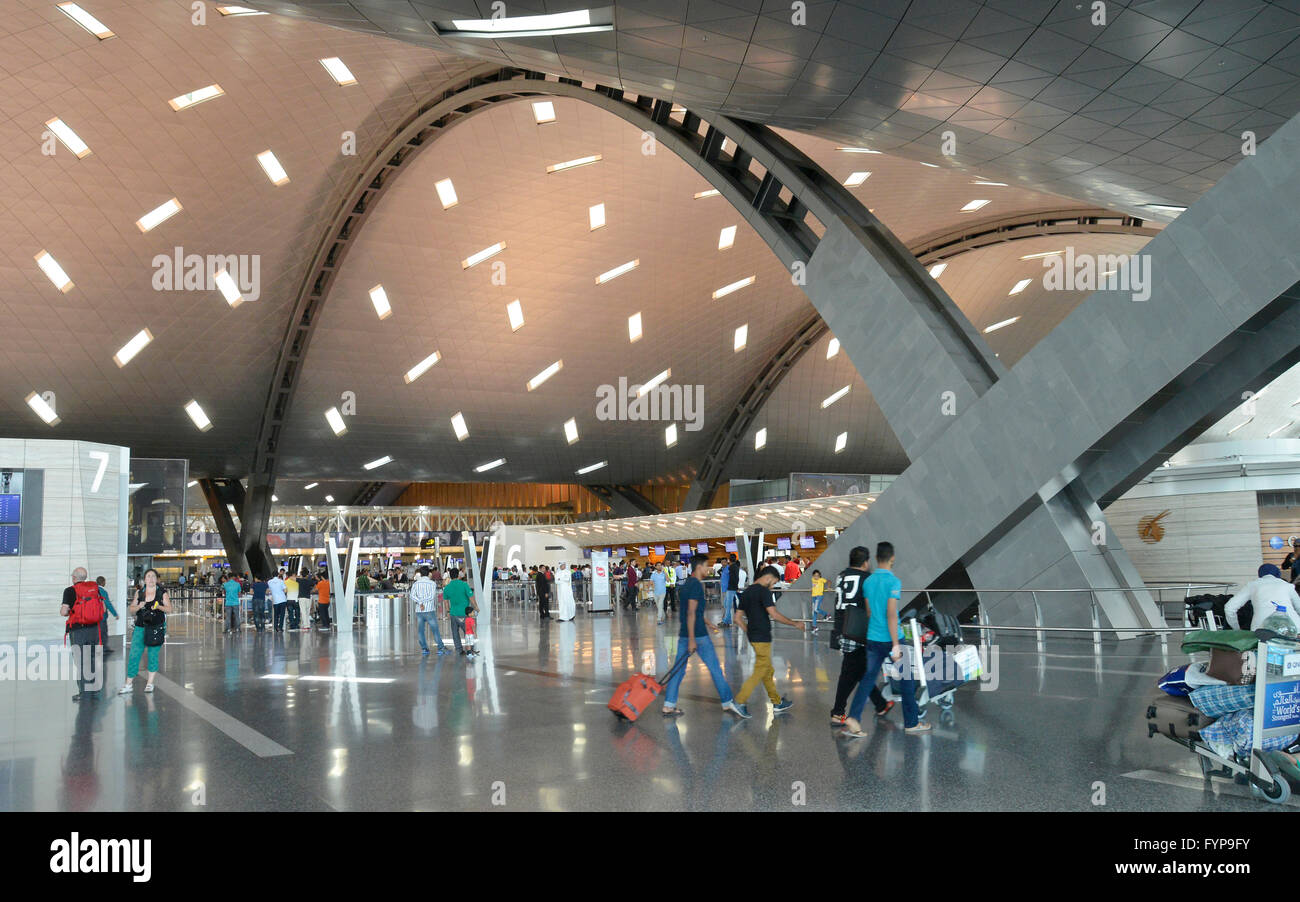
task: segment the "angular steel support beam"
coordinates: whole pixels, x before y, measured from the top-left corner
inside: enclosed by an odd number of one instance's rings
[[[832,572],[853,546],[888,538],[900,549],[898,573],[906,586],[926,586],[957,562],[980,574],[976,589],[1015,588],[1034,585],[1049,560],[1021,561],[1004,585],[987,585],[996,566],[981,567],[980,560],[1001,542],[1010,540],[1032,516],[1042,523],[1064,504],[1089,505],[1090,492],[1056,501],[1095,462],[1131,443],[1127,472],[1122,452],[1092,478],[1105,497],[1107,485],[1117,489],[1152,460],[1141,449],[1162,448],[1186,435],[1206,412],[1222,408],[1223,396],[1198,399],[1194,384],[1210,370],[1220,373],[1217,391],[1230,384],[1225,354],[1250,352],[1239,336],[1287,314],[1297,304],[1300,252],[1300,117],[1294,117],[1142,250],[1151,272],[1151,295],[1145,302],[1133,302],[1131,291],[1107,290],[1094,293],[934,441],[822,557],[820,569]],[[1153,608],[1126,592],[1118,598],[1098,597],[1111,625],[1142,627],[1162,622]],[[1074,604],[1049,613],[1053,626],[1079,613]],[[1065,536],[1073,559],[1074,538]]]
[[[631,486],[607,484],[594,484],[583,486],[609,504],[613,515],[619,518],[663,514],[660,508]]]
[[[240,572],[248,571],[248,564],[240,540],[239,533],[228,505],[239,510],[245,499],[245,490],[238,479],[199,479],[199,486],[207,502],[228,560],[232,568]]]

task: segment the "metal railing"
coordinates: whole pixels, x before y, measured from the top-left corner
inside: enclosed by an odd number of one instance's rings
[[[946,593],[975,597],[978,622],[961,624],[962,629],[978,631],[981,645],[991,644],[997,631],[1035,633],[1038,653],[1044,653],[1046,634],[1092,634],[1094,654],[1100,654],[1103,633],[1111,633],[1116,640],[1129,634],[1159,636],[1162,653],[1168,653],[1168,635],[1202,628],[1190,622],[1187,615],[1186,601],[1195,590],[1223,592],[1233,588],[1235,584],[1219,582],[1200,583],[1154,584],[1147,586],[1147,591],[1157,596],[1154,601],[1166,623],[1166,627],[1118,627],[1101,625],[1098,594],[1108,592],[1134,593],[1131,587],[1072,589],[903,589],[903,594],[914,598],[904,609],[915,607],[917,599],[924,598],[926,608],[933,607],[932,595]],[[1045,624],[1039,594],[1088,594],[1091,625],[1086,627],[1050,627]],[[990,625],[984,595],[1029,594],[1033,605],[1034,626]],[[1182,613],[1182,626],[1170,626],[1166,608],[1171,604],[1178,604]],[[777,589],[778,594],[808,595],[811,602],[811,589]],[[834,590],[822,594],[833,606]],[[1169,592],[1182,594],[1173,599],[1162,597]],[[813,622],[806,616],[800,622]]]

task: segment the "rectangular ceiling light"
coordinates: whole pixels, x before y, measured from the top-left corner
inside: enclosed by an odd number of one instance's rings
[[[57,3],[57,8],[91,34],[102,40],[114,37],[114,33],[92,15],[75,3],[69,2]]]
[[[458,203],[458,197],[454,188],[453,181],[449,178],[445,178],[435,182],[435,189],[442,205],[444,209],[450,208]]]
[[[63,269],[47,251],[43,250],[33,257],[41,270],[60,292],[66,293],[73,288],[74,284]]]
[[[739,352],[745,348],[747,343],[747,338],[748,324],[746,323],[737,328],[734,335],[733,348],[734,352]]]
[[[196,400],[192,400],[185,405],[185,410],[198,429],[205,432],[212,428],[212,424],[205,412]]]
[[[977,180],[971,183],[978,186],[984,186],[1007,187],[1007,183],[984,180]]]
[[[737,228],[735,225],[722,228],[720,234],[718,244],[718,249],[723,250],[731,248],[734,244]]]
[[[337,407],[332,407],[325,412],[325,417],[335,435],[340,436],[347,432],[347,428],[343,419]]]
[[[532,104],[533,115],[537,124],[543,124],[557,121],[554,109],[554,105],[552,101],[539,101]]]
[[[843,152],[861,154],[879,154],[882,152],[862,147],[837,147],[836,150]]]
[[[327,503],[331,503],[335,500],[333,496],[328,494],[325,496],[325,500]]]
[[[1188,207],[1184,206],[1156,203],[1151,203],[1143,205],[1149,208],[1169,212],[1181,213],[1186,211]]]
[[[304,486],[304,490],[309,490],[315,488],[320,484],[318,482],[314,482]]]
[[[718,299],[750,285],[756,281],[756,276],[752,275],[748,277],[732,283],[717,290],[712,293],[712,299]]]
[[[857,187],[864,183],[870,176],[872,172],[866,171],[857,171],[850,174],[844,183],[844,187]]]
[[[677,442],[677,428],[675,423],[671,423],[665,430],[665,435],[666,447],[670,448],[674,447]]]
[[[290,179],[273,152],[269,149],[257,154],[257,160],[266,175],[273,185],[278,187],[288,183]]]
[[[339,57],[332,57],[318,60],[339,86],[348,86],[356,84],[357,80]]]
[[[834,451],[836,453],[843,451],[847,445],[847,432],[842,432],[837,436]]]
[[[584,475],[595,471],[607,466],[607,461],[603,461],[584,467],[575,471],[577,475]]]
[[[222,96],[224,91],[219,84],[213,84],[178,96],[170,100],[169,104],[173,110],[180,111],[192,107],[209,100]]]
[[[391,314],[392,310],[391,305],[382,284],[374,286],[369,292],[369,295],[375,310],[380,320],[386,319]]]
[[[214,283],[230,307],[234,308],[239,306],[244,300],[241,295],[236,280],[224,269],[214,275]]]
[[[440,354],[437,350],[429,355],[405,373],[404,377],[404,381],[408,384],[412,383],[440,360]]]
[[[1226,432],[1227,436],[1232,434],[1253,422],[1254,417],[1252,416]]]
[[[1271,438],[1278,433],[1294,425],[1295,421],[1293,420],[1283,425],[1278,427],[1267,434],[1266,438]]]
[[[601,274],[596,277],[596,284],[600,285],[612,280],[632,270],[639,266],[639,259],[635,259],[612,269]]]
[[[451,424],[458,441],[462,441],[469,436],[469,431],[465,419],[462,412],[458,412],[451,417]]]
[[[628,325],[629,341],[633,343],[642,338],[642,317],[640,311],[628,317]]]
[[[709,189],[704,191],[698,192],[693,195],[694,199],[701,199],[720,195],[719,189]]]
[[[1009,292],[1007,296],[1014,296],[1024,291],[1025,289],[1033,280],[1026,278],[1018,281]]]
[[[154,339],[147,327],[140,331],[119,350],[114,356],[114,360],[119,367],[123,367]]]
[[[1020,315],[991,325],[983,330],[984,334],[988,334],[1015,323],[1020,319]]]
[[[147,233],[178,213],[183,209],[177,198],[173,197],[148,213],[135,222],[141,233]]]
[[[1038,253],[1021,256],[1019,259],[1023,261],[1028,260],[1041,259],[1054,256],[1058,256],[1064,254],[1065,250],[1054,251]]]
[[[930,168],[941,168],[936,164],[934,164],[925,162],[921,162],[920,165]]]
[[[755,450],[761,450],[765,447],[767,438],[767,429],[764,427],[756,432],[755,437]]]
[[[593,231],[602,227],[606,224],[605,209],[604,203],[600,203],[589,207],[589,230]]]
[[[432,22],[437,33],[460,38],[479,38],[496,39],[578,34],[613,30],[612,12],[608,7],[596,10],[582,9],[560,13],[525,16],[500,17],[485,19],[456,19]]]
[[[367,463],[362,466],[366,471],[373,470],[392,462],[393,458],[390,456],[385,455],[385,456]]]
[[[933,279],[937,279],[946,270],[948,263],[938,263],[929,268],[929,274]]]
[[[829,341],[826,356],[827,360],[834,358],[838,353],[841,346],[839,340],[833,336]]]
[[[595,163],[603,159],[600,153],[591,155],[547,166],[546,173],[555,173]]]
[[[46,125],[62,144],[78,158],[82,159],[91,154],[91,150],[70,127],[59,118],[55,117],[47,121]]]
[[[562,358],[550,365],[527,382],[527,387],[528,392],[534,390],[562,369],[563,363]]]
[[[217,6],[218,12],[224,16],[253,16],[266,15],[269,13],[245,7],[232,5]]]
[[[475,468],[475,472],[482,473],[506,464],[506,458],[500,458],[479,466]]]
[[[480,263],[503,251],[506,247],[505,242],[499,242],[474,254],[462,261],[462,268],[467,269]]]
[[[278,502],[278,496],[274,494],[273,493],[272,498],[273,503]]]
[[[508,320],[512,331],[516,331],[523,326],[525,322],[520,299],[516,299],[507,305]]]
[[[640,398],[671,377],[671,369],[666,369],[638,388],[637,397]]]
[[[829,396],[821,402],[822,409],[826,409],[848,393],[851,389],[851,385],[846,385]]]
[[[564,423],[564,430],[567,443],[571,445],[575,443],[579,440],[579,436],[575,418],[571,418]]]
[[[54,410],[39,393],[32,392],[25,399],[29,407],[47,424],[51,426],[57,425],[60,421]]]
[[[980,209],[990,203],[990,200],[986,199],[978,199],[976,200],[972,200],[961,208],[960,212],[972,212]]]

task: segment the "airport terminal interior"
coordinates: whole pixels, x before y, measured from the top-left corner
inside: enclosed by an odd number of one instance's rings
[[[1253,812],[1300,804],[1300,430],[1300,2],[1293,0],[127,0],[5,0],[0,16],[0,804],[1,812],[750,812]]]

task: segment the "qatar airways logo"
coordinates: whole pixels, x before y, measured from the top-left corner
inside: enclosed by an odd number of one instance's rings
[[[153,270],[152,287],[157,291],[218,291],[232,308],[246,301],[256,301],[260,296],[260,255],[185,254],[183,247],[174,247],[172,254],[157,254],[152,261]]]

